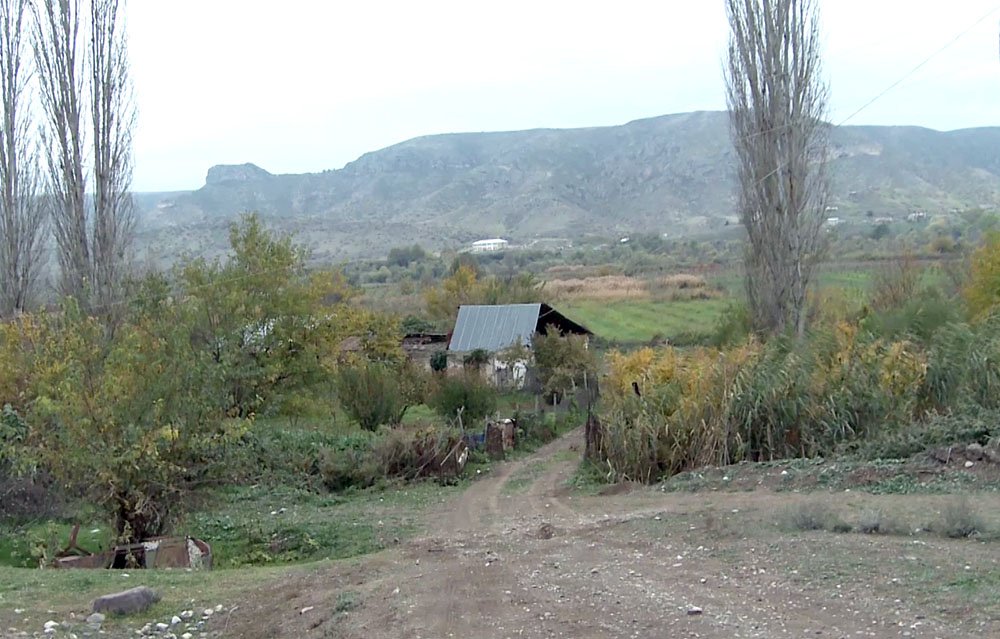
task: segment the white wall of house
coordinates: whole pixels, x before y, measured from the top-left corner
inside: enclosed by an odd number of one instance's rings
[[[498,238],[487,239],[474,242],[472,246],[472,252],[476,253],[493,252],[503,250],[509,246],[509,242],[506,240]]]

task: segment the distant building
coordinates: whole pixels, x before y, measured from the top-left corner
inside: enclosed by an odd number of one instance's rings
[[[501,251],[506,250],[509,246],[509,242],[506,240],[498,238],[486,239],[477,241],[472,244],[472,253],[481,253]]]
[[[461,305],[447,349],[449,353],[466,354],[476,351],[483,351],[489,354],[488,368],[486,372],[493,383],[499,386],[523,387],[527,379],[528,361],[507,362],[497,355],[518,344],[530,350],[536,334],[548,334],[552,328],[562,335],[580,335],[588,338],[593,334],[588,329],[572,321],[545,303],[529,304],[493,305]]]

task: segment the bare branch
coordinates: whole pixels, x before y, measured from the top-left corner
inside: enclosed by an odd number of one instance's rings
[[[47,201],[55,233],[61,276],[60,288],[64,295],[76,297],[82,302],[86,301],[85,295],[91,276],[91,260],[87,226],[86,183],[84,168],[84,144],[82,86],[83,74],[79,40],[80,24],[80,0],[51,0],[35,4],[34,37],[33,45],[38,76],[38,86],[44,122],[42,138],[46,153]]]
[[[38,170],[29,115],[27,84],[29,73],[26,59],[30,53],[24,34],[25,22],[30,18],[28,0],[0,0],[0,314],[7,316],[24,311],[34,300],[43,254],[44,211],[38,199]]]
[[[49,0],[36,4],[34,48],[39,75],[41,102],[46,120],[44,140],[47,151],[48,198],[58,247],[62,293],[76,298],[84,308],[108,310],[119,297],[134,228],[134,209],[130,191],[132,171],[132,133],[135,121],[124,20],[125,0]],[[92,199],[87,198],[88,178],[85,149],[92,148]],[[92,137],[88,141],[86,133],[88,123]],[[87,33],[81,38],[82,26]]]
[[[746,262],[746,281],[749,306],[756,330],[780,333],[790,329],[801,335],[805,328],[807,295],[815,268],[822,252],[821,227],[829,191],[826,169],[828,126],[824,121],[828,91],[821,78],[816,0],[725,0],[731,31],[726,78],[732,137],[736,148],[740,214],[748,235]]]

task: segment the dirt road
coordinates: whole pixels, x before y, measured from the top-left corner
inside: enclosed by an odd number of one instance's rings
[[[651,489],[594,497],[577,497],[564,486],[579,462],[583,433],[577,431],[525,459],[504,464],[434,516],[428,536],[374,556],[305,571],[277,584],[266,584],[226,621],[225,637],[325,637],[405,639],[544,637],[681,637],[717,639],[760,637],[1000,637],[996,606],[969,607],[970,599],[941,596],[942,583],[1000,584],[997,544],[899,536],[837,535],[830,533],[782,533],[773,525],[775,513],[803,496],[772,492],[667,494]],[[829,496],[863,506],[877,497]]]

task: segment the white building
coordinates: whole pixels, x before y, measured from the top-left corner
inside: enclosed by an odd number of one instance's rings
[[[492,239],[486,239],[477,241],[472,244],[472,253],[480,253],[502,251],[508,248],[509,244],[507,240],[496,238]]]

